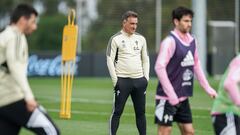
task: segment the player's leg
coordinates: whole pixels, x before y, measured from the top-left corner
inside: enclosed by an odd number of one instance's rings
[[[194,129],[192,123],[185,123],[187,124],[183,123],[178,123],[178,125],[180,129],[182,135],[194,135]]]
[[[234,115],[235,119],[236,132],[238,132],[235,134],[240,135],[240,117],[236,115]]]
[[[158,135],[170,135],[172,131],[172,128],[173,118],[176,113],[176,108],[171,105],[170,104],[167,100],[161,99],[157,99],[156,102],[155,119],[155,123],[158,124]]]
[[[175,121],[178,122],[178,125],[182,134],[183,135],[194,135],[194,129],[192,123],[192,115],[189,103],[189,100],[187,99],[183,101],[178,105],[176,106],[177,110],[178,110],[174,118]]]
[[[59,131],[48,116],[44,113],[38,108],[33,111],[34,112],[29,112],[26,107],[26,104],[24,100],[21,100],[14,103],[1,108],[0,111],[0,113],[1,117],[5,117],[5,119],[11,123],[15,124],[17,126],[24,127],[32,131],[37,134],[48,135],[59,135]]]
[[[24,102],[25,101],[21,100],[2,107],[0,107],[0,130],[1,134],[8,135],[18,135],[22,126],[23,125],[17,122],[22,116],[20,115],[23,115],[21,110],[24,110],[22,109]],[[23,121],[22,123],[24,123]]]
[[[172,130],[172,126],[170,126],[158,125],[158,135],[171,135]]]
[[[236,117],[232,114],[234,113],[229,113],[225,114],[222,114],[214,115],[213,114],[212,119],[214,130],[216,135],[240,135],[236,133],[239,132],[239,126],[238,128],[235,122],[236,122],[236,121],[234,117]]]
[[[131,92],[131,96],[133,103],[135,112],[136,120],[136,124],[140,135],[146,135],[146,118],[145,113],[146,95],[146,90],[148,82],[147,81],[144,76],[143,78],[135,79],[133,79],[133,83],[134,87],[133,91]]]
[[[60,131],[57,127],[53,122],[46,112],[44,108],[41,106],[40,106],[34,110],[31,114],[31,115],[26,124],[24,127],[32,131],[37,134],[46,135],[60,135]]]
[[[125,104],[132,88],[132,81],[129,80],[131,79],[125,78],[118,78],[118,80],[114,91],[114,98],[113,109],[112,114],[110,118],[110,135],[116,135],[117,130],[119,126],[119,121],[121,116],[124,109]]]
[[[17,125],[14,123],[13,123],[10,121],[2,117],[0,117],[0,130],[1,134],[6,135],[18,135],[20,130],[21,126]]]

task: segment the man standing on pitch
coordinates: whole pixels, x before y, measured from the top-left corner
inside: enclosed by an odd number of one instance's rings
[[[137,27],[138,21],[138,14],[132,11],[128,11],[123,14],[122,19],[122,30],[111,37],[109,41],[106,54],[107,56],[107,64],[112,80],[114,88],[114,98],[115,100],[113,104],[113,111],[110,120],[110,135],[116,135],[117,130],[119,125],[119,121],[122,113],[124,109],[125,104],[130,94],[132,99],[134,107],[136,119],[136,124],[140,135],[146,135],[146,125],[145,108],[145,104],[146,90],[149,78],[149,58],[147,50],[147,46],[145,38],[141,35],[135,32]]]
[[[189,32],[192,25],[193,11],[184,7],[178,7],[172,11],[172,20],[175,27],[174,30],[170,32],[169,36],[165,38],[161,44],[160,50],[155,66],[155,70],[157,74],[159,81],[157,89],[156,98],[156,102],[155,121],[158,125],[158,135],[170,135],[172,130],[172,125],[173,121],[177,122],[180,129],[182,135],[193,135],[194,131],[192,123],[192,116],[188,98],[192,96],[193,92],[193,78],[195,73],[198,80],[200,84],[209,95],[213,98],[217,96],[215,90],[211,88],[202,70],[198,57],[197,48],[197,44],[196,40]]]
[[[214,101],[211,113],[212,115],[212,121],[215,133],[215,135],[240,135],[240,85],[239,87],[240,81],[240,55],[238,55],[231,61],[228,67],[228,68],[223,76],[219,86],[218,92],[218,96]]]
[[[37,29],[36,18],[38,14],[34,8],[28,5],[24,4],[19,4],[14,10],[11,15],[10,21],[10,25],[6,27],[4,31],[0,33],[0,98],[0,133],[4,135],[18,135],[22,126],[38,135],[56,135],[60,134],[58,129],[46,113],[43,108],[44,107],[39,106],[34,97],[28,82],[27,77],[28,51],[28,46],[25,34],[28,35]]]

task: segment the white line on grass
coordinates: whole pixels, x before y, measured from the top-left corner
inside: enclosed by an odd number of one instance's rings
[[[75,114],[91,115],[93,115],[109,116],[109,118],[111,114],[110,113],[112,112],[99,112],[85,111],[71,110],[72,113]],[[46,110],[49,112],[59,113],[59,109],[49,108]],[[205,116],[194,115],[193,118],[208,119],[211,117],[209,116],[210,117]],[[124,112],[123,115],[128,116],[135,116],[135,115],[134,113],[130,113]],[[154,117],[154,114],[150,114],[146,113],[146,117]]]
[[[71,110],[71,113],[74,114],[90,115],[96,115],[105,116],[109,116],[109,118],[111,114],[109,113],[111,112],[97,112],[87,111],[83,111]],[[205,116],[193,115],[193,118],[204,119],[208,119],[211,117],[209,116],[210,117]],[[211,131],[201,130],[195,129],[196,132],[205,133],[203,134],[207,133],[205,134],[209,134],[213,133]],[[59,109],[55,109],[51,108],[52,109],[47,109],[48,112],[58,113],[60,112]],[[133,113],[128,113],[124,112],[123,115],[125,116],[129,116],[133,117],[136,115]],[[154,114],[147,114],[146,112],[146,117],[154,117]]]
[[[87,103],[102,104],[107,104],[112,105],[112,101],[110,100],[101,100],[97,99],[99,100],[94,99],[93,101],[93,99],[79,98],[72,98],[72,102],[79,103]],[[46,102],[49,103],[50,101],[55,102],[60,102],[60,97],[58,98],[50,96],[38,96],[39,99],[46,99],[45,103]],[[210,108],[208,107],[203,107],[193,106],[190,108],[200,110],[210,110]],[[155,104],[146,104],[147,107],[155,107]],[[127,102],[126,105],[133,106],[133,104],[131,102]],[[40,101],[43,103],[44,103],[44,101]]]

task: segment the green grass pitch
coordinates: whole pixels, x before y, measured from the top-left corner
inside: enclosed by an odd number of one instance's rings
[[[61,130],[62,135],[107,135],[109,130],[109,118],[111,114],[112,109],[113,93],[111,80],[107,77],[108,78],[75,78],[73,83],[72,106],[72,118],[69,120],[64,120],[59,118],[60,96],[60,78],[30,78],[30,84],[37,99],[39,103],[43,105],[47,110],[50,115]],[[195,82],[194,87],[194,95],[191,99],[191,104],[193,116],[193,123],[195,130],[195,135],[214,135],[211,123],[210,110],[212,104],[212,100],[207,95],[197,82]],[[147,94],[146,114],[147,120],[147,135],[156,135],[157,131],[157,127],[154,123],[155,91],[156,91],[157,79],[152,77],[148,85]],[[120,125],[118,131],[118,135],[138,135],[137,129],[135,123],[135,119],[133,107],[131,100],[131,98],[129,98],[127,103],[123,114],[121,118]],[[211,84],[214,88],[218,88],[218,81],[209,78]],[[175,124],[173,128],[173,135],[179,135],[180,133],[176,124]],[[32,133],[24,129],[22,129],[20,135],[32,135]]]

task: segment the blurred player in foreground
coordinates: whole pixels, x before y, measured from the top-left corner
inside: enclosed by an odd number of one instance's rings
[[[221,80],[218,91],[218,97],[215,99],[211,113],[212,115],[212,120],[215,132],[216,135],[240,135],[240,87],[239,89],[240,81],[240,55],[238,55],[230,62],[229,66]]]
[[[28,46],[27,41],[25,35],[29,35],[37,29],[36,18],[38,14],[34,8],[25,4],[21,4],[16,7],[12,13],[10,21],[10,25],[6,27],[4,31],[0,33],[0,98],[0,134],[7,135],[15,135],[19,134],[21,127],[25,127],[26,129],[30,130],[36,134],[41,135],[56,135],[60,134],[59,130],[49,117],[43,108],[44,107],[39,106],[34,97],[28,82],[27,75],[28,53]]]

